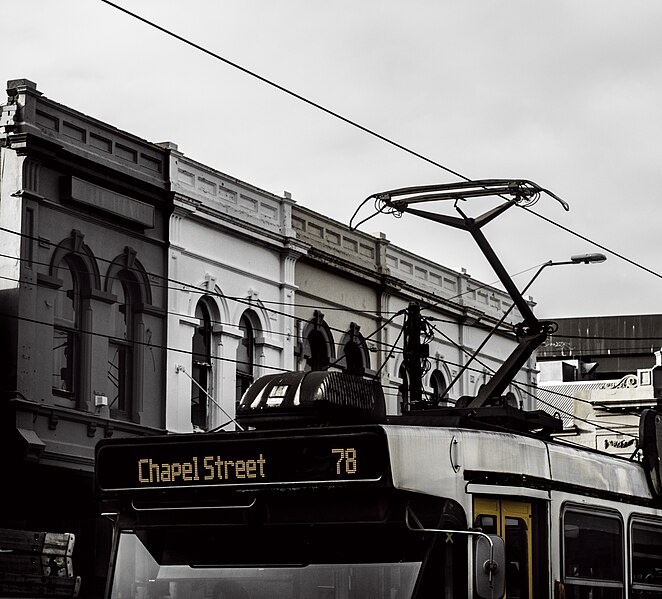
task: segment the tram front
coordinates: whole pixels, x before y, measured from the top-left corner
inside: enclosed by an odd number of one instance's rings
[[[288,391],[301,393],[302,372],[297,378],[272,381],[242,399],[244,410],[261,416],[242,420],[251,423],[253,430],[225,433],[190,434],[102,441],[97,448],[96,484],[103,512],[115,522],[114,548],[106,596],[112,599],[249,598],[381,599],[472,596],[474,587],[483,597],[500,596],[500,584],[489,565],[497,565],[499,543],[488,538],[489,552],[477,560],[470,555],[477,544],[470,537],[464,512],[457,497],[433,495],[395,487],[390,466],[401,458],[389,443],[389,426],[367,422],[380,410],[368,402],[359,411],[357,400],[347,413],[364,421],[358,424],[342,423],[325,413],[325,426],[310,426],[312,414],[297,409],[294,429],[283,410],[277,430],[264,425],[268,410],[259,410],[278,394],[284,401]],[[317,401],[336,392],[327,385],[314,384]],[[303,393],[291,405],[306,406]],[[481,564],[470,576],[470,562]],[[352,389],[353,398],[360,399],[360,390]]]

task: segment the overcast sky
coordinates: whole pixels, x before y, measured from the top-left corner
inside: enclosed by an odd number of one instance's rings
[[[488,1],[296,0],[185,0],[115,0],[120,5],[201,46],[471,179],[514,178],[531,179],[569,202],[570,212],[544,195],[533,210],[590,242],[516,207],[482,230],[508,269],[522,289],[542,263],[596,250],[609,255],[606,264],[547,268],[530,290],[540,317],[662,313],[661,185],[662,131],[662,2],[651,0]],[[356,207],[371,193],[399,187],[460,181],[458,177],[377,139],[159,31],[98,0],[25,0],[5,7],[0,48],[0,78],[30,78],[47,97],[153,142],[172,141],[189,157],[276,194],[288,190],[297,202],[347,224]],[[381,215],[360,227],[367,232],[381,231],[397,245],[491,283],[496,278],[468,234],[410,216],[399,219]],[[466,202],[466,210],[478,214],[486,208],[480,203]],[[452,215],[452,205],[434,207]]]

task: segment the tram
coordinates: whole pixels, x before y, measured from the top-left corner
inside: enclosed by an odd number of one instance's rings
[[[252,428],[246,431],[103,440],[96,450],[96,481],[103,512],[114,519],[116,531],[108,592],[110,599],[185,598],[286,598],[361,599],[498,597],[519,598],[662,598],[662,513],[659,494],[659,467],[578,448],[531,434],[436,424],[434,414],[385,417],[379,386],[338,372],[275,374],[258,380],[241,401],[239,422]],[[661,415],[649,409],[644,434],[657,448]]]
[[[460,398],[454,407],[415,406],[396,416],[387,415],[380,382],[338,372],[292,372],[261,377],[246,392],[237,410],[238,431],[104,440],[97,445],[95,479],[101,512],[114,521],[114,536],[106,599],[497,599],[662,599],[662,407],[646,409],[641,417],[638,460],[630,460],[576,447],[553,438],[561,421],[541,411],[524,411],[508,402],[507,387],[511,379],[551,329],[551,323],[539,323],[482,236],[480,227],[506,208],[500,208],[481,219],[447,219],[447,224],[470,229],[525,318],[515,331],[521,343],[476,397]],[[491,180],[464,185],[457,196],[445,188],[405,189],[378,195],[380,200],[397,212],[408,211],[406,202],[393,197],[433,191],[434,199],[484,193],[515,194],[511,206],[541,190],[529,182],[502,182]]]

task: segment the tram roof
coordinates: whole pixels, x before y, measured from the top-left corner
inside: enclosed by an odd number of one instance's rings
[[[652,497],[643,467],[637,462],[587,449],[570,446],[559,442],[540,439],[515,433],[455,428],[391,425],[382,425],[387,434],[393,483],[398,488],[438,495],[448,494],[448,486],[461,484],[465,486],[483,481],[487,484],[547,490],[554,489],[651,501]]]

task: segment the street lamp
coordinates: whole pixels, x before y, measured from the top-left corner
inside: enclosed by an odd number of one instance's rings
[[[569,260],[555,262],[551,260],[542,264],[536,273],[520,293],[523,295],[546,267],[553,266],[579,264],[602,263],[608,258],[602,253],[585,253],[571,256]],[[504,315],[504,320],[515,305],[516,304],[512,304],[508,311]],[[503,320],[502,318],[499,324],[500,325]]]
[[[607,259],[605,255],[601,253],[589,253],[585,254],[575,255],[570,258],[572,263],[582,263],[586,264],[591,263],[599,263],[603,262]]]

